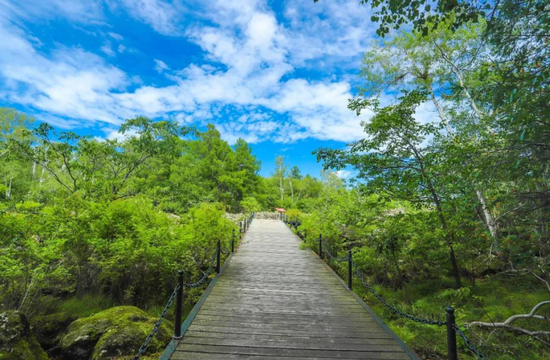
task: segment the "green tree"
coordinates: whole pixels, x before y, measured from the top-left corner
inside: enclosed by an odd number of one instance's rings
[[[318,159],[325,161],[324,167],[339,169],[352,165],[359,173],[357,177],[369,181],[363,187],[367,192],[387,194],[393,198],[405,200],[424,206],[433,206],[440,221],[441,231],[448,247],[451,266],[457,287],[462,286],[454,248],[454,237],[453,230],[450,226],[442,195],[443,186],[439,185],[437,161],[436,153],[433,148],[423,145],[427,138],[437,133],[437,126],[431,123],[421,124],[415,120],[414,115],[417,107],[426,100],[426,93],[421,91],[412,91],[403,93],[397,104],[380,108],[376,100],[358,100],[350,102],[350,108],[358,112],[370,106],[374,115],[368,123],[364,123],[366,138],[352,144],[348,150],[321,149],[317,151]]]

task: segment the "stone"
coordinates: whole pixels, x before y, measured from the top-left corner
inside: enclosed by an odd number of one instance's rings
[[[60,357],[67,360],[78,359],[106,360],[118,357],[135,355],[154,326],[157,319],[148,316],[144,311],[132,306],[120,306],[105,310],[89,317],[79,319],[70,324],[66,334],[62,337],[60,345]],[[169,323],[165,321],[161,326],[147,349],[147,353],[161,352],[171,339],[172,332]]]
[[[47,360],[48,357],[46,353],[41,347],[39,343],[30,328],[29,322],[23,313],[16,311],[6,311],[0,313],[0,360]]]

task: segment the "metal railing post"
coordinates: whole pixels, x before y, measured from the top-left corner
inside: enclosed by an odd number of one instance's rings
[[[352,266],[352,253],[351,249],[349,250],[348,251],[348,290],[352,290],[353,289],[353,285]]]
[[[231,252],[234,253],[235,239],[235,229],[233,229],[232,232],[231,248]]]
[[[322,246],[322,234],[319,234],[319,249],[318,254],[320,259],[323,259]]]
[[[175,321],[175,328],[173,337],[177,339],[181,338],[182,311],[183,303],[183,280],[184,274],[183,270],[178,270],[178,286],[179,286],[176,297]]]
[[[217,251],[216,268],[216,273],[219,274],[220,274],[220,270],[221,254],[221,242],[222,241],[218,240]]]
[[[458,360],[457,349],[456,335],[455,324],[455,319],[454,308],[450,307],[446,307],[446,316],[447,336],[448,360]]]

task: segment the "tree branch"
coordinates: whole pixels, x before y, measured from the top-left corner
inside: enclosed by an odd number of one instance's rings
[[[547,321],[550,321],[550,318],[543,315],[536,315],[536,313],[542,306],[550,304],[550,300],[546,300],[539,303],[535,305],[531,311],[527,314],[520,314],[511,316],[503,322],[480,322],[478,321],[467,324],[467,326],[472,326],[488,328],[500,328],[509,330],[517,332],[523,334],[531,336],[542,342],[547,345],[550,346],[549,342],[539,338],[542,335],[546,336],[550,336],[550,331],[541,331],[537,330],[533,331],[523,328],[515,326],[512,326],[512,323],[520,319],[535,319]]]

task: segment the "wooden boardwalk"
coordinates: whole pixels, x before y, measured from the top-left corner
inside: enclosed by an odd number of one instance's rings
[[[281,221],[256,219],[252,224],[241,245],[207,295],[206,300],[198,305],[199,309],[170,358],[173,359],[339,359],[417,359],[415,355],[378,319],[354,293],[347,290],[340,278],[310,251],[299,249],[300,240]]]

